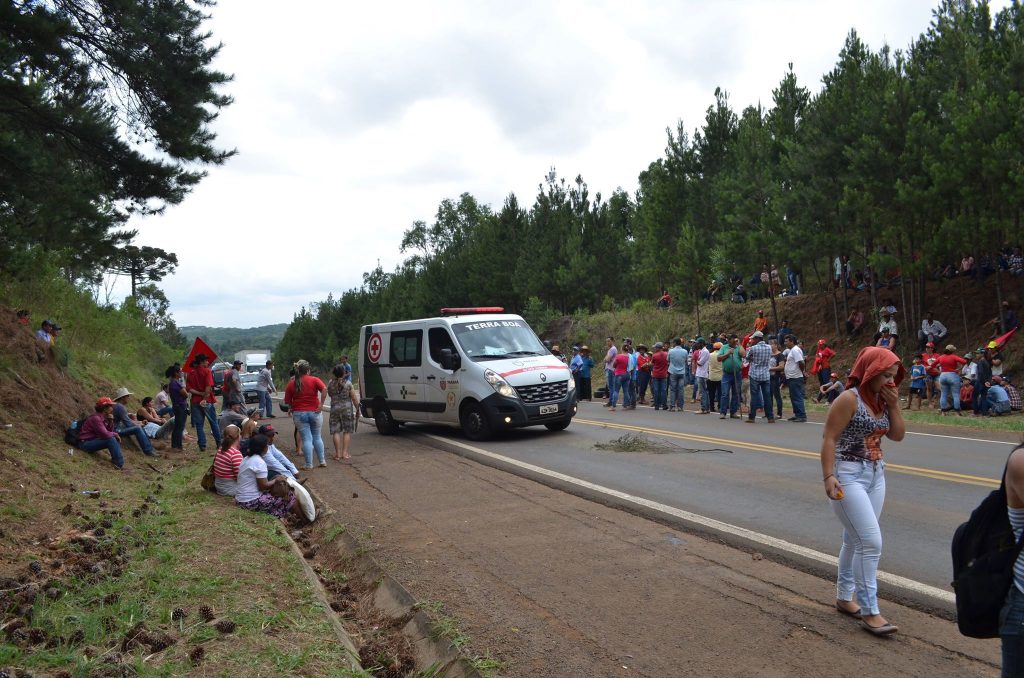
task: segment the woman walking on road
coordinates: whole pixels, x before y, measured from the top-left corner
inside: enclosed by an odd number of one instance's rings
[[[858,355],[847,383],[848,390],[836,398],[829,411],[820,455],[825,492],[844,529],[838,567],[836,609],[841,613],[860,618],[866,631],[879,636],[894,634],[898,629],[881,615],[878,607],[876,578],[882,543],[879,520],[885,497],[884,461],[880,443],[883,436],[895,441],[903,440],[905,433],[905,425],[898,403],[898,388],[905,375],[905,369],[896,354],[885,348],[865,347]]]
[[[284,402],[289,405],[291,414],[295,427],[301,438],[306,470],[313,469],[313,450],[315,449],[320,467],[326,467],[325,455],[322,434],[322,422],[321,411],[327,389],[324,383],[317,377],[310,375],[310,364],[304,360],[300,360],[295,363],[295,375],[286,386],[284,398]]]
[[[350,459],[349,449],[351,434],[355,432],[358,419],[359,397],[358,390],[354,389],[352,382],[347,377],[344,365],[339,364],[334,367],[333,372],[334,378],[330,380],[327,387],[331,400],[331,404],[329,424],[335,451],[333,458],[337,461],[346,461]]]

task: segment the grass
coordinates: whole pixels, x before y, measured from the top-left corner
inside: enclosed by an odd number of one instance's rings
[[[104,653],[137,621],[180,637],[174,645],[148,659],[141,653],[125,656],[125,662],[141,676],[166,676],[188,674],[194,669],[187,653],[201,644],[204,648],[203,672],[220,675],[304,675],[367,676],[371,674],[351,668],[347,652],[334,641],[332,628],[275,518],[234,508],[230,501],[200,490],[201,464],[177,469],[161,478],[164,489],[141,517],[115,518],[109,532],[128,544],[124,576],[93,581],[79,578],[68,581],[67,593],[54,601],[40,595],[35,601],[32,626],[69,639],[77,630],[83,634],[80,644],[62,643],[50,648],[0,644],[0,666],[17,665],[31,670],[68,671],[75,676],[89,676],[99,671]],[[199,619],[198,610],[203,603],[212,606],[217,616],[231,619],[238,625],[234,633],[225,636]],[[189,615],[179,623],[170,617],[177,606],[185,609]],[[140,500],[151,490],[138,490]]]
[[[345,533],[347,529],[346,525],[342,523],[338,523],[333,525],[326,530],[324,534],[324,543],[331,543],[341,534]]]
[[[458,619],[445,613],[444,604],[438,601],[424,600],[415,604],[413,609],[420,609],[430,613],[432,624],[432,638],[437,639],[446,639],[452,648],[458,650],[470,642],[471,637],[462,630]]]
[[[507,667],[505,663],[495,658],[491,657],[488,652],[483,655],[472,658],[470,662],[474,669],[485,678],[496,676],[505,671]]]
[[[918,410],[902,410],[905,421],[909,424],[925,424],[951,428],[955,427],[980,430],[1003,431],[1018,433],[1024,438],[1024,416],[1018,413],[996,417],[973,417],[969,412],[965,412],[964,416],[941,416],[937,410],[924,409]],[[828,408],[826,404],[819,404],[808,401],[807,406],[808,411],[827,412]]]
[[[606,443],[595,443],[594,447],[597,449],[620,452],[644,452],[649,450],[653,445],[647,435],[642,433],[627,433]]]

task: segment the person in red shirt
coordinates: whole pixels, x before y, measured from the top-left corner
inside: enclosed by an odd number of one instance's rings
[[[652,367],[651,360],[651,356],[646,345],[640,344],[637,348],[637,381],[638,403],[646,405],[646,393],[651,380],[651,373]]]
[[[835,353],[832,349],[828,347],[825,339],[819,339],[814,361],[812,365],[812,372],[818,376],[820,382],[819,386],[823,386],[831,381],[831,375],[832,371],[830,362]],[[819,390],[819,396],[816,398],[817,402],[821,402],[820,388]]]
[[[935,344],[932,342],[927,342],[925,351],[922,355],[922,362],[926,369],[925,394],[931,408],[936,406],[940,391],[939,384],[939,377],[941,373],[941,369],[938,361],[939,355],[935,351]]]
[[[209,367],[209,357],[202,353],[195,357],[186,381],[186,389],[190,395],[191,409],[191,421],[197,432],[198,445],[201,452],[206,450],[206,435],[204,429],[204,421],[208,421],[215,444],[219,449],[222,438],[215,410],[216,399],[213,393],[214,383],[213,375]]]
[[[941,390],[940,403],[940,414],[944,415],[951,410],[955,411],[958,416],[962,416],[961,407],[960,388],[961,384],[960,369],[963,365],[966,365],[968,361],[956,354],[956,347],[950,344],[945,347],[943,355],[939,356],[937,360],[941,371],[939,378],[939,385]]]
[[[668,410],[667,399],[668,372],[669,364],[668,353],[663,343],[659,342],[654,345],[654,351],[651,358],[651,366],[653,406],[655,410]]]
[[[322,436],[322,406],[326,399],[327,387],[318,377],[310,375],[310,364],[304,360],[299,360],[295,365],[295,374],[288,383],[285,390],[284,401],[289,407],[289,413],[301,438],[306,470],[313,469],[313,451],[315,447],[320,468],[326,466],[324,444]]]
[[[613,376],[614,382],[611,386],[611,395],[609,403],[609,411],[615,411],[618,399],[618,393],[621,388],[623,394],[623,409],[635,409],[635,405],[632,401],[632,392],[630,384],[630,376],[628,368],[629,364],[629,355],[627,351],[628,346],[624,346],[622,351],[618,352],[613,361]]]

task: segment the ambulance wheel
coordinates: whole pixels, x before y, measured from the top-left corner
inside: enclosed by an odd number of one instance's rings
[[[571,419],[567,418],[560,421],[551,423],[545,424],[545,426],[548,430],[553,432],[562,431],[566,429],[571,423]]]
[[[390,411],[386,406],[379,408],[375,408],[375,424],[378,431],[381,435],[393,435],[397,433],[399,424],[394,419]]]
[[[477,403],[468,403],[462,409],[460,416],[460,424],[467,438],[474,441],[483,441],[491,438],[491,428],[483,408]]]

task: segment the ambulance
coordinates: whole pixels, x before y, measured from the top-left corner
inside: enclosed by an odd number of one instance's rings
[[[402,423],[431,423],[461,428],[470,440],[486,440],[497,431],[540,424],[555,432],[567,428],[577,410],[575,386],[568,367],[551,353],[521,316],[506,314],[500,307],[442,308],[440,317],[369,325],[361,327],[358,365],[362,415],[373,419],[380,434],[393,435]]]

